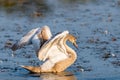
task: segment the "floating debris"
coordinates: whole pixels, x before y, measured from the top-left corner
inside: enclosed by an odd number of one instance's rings
[[[116,57],[116,55],[112,53],[106,53],[101,57],[105,59],[103,60],[105,60],[112,57]]]
[[[84,72],[84,68],[81,66],[76,66],[78,72],[79,71]]]
[[[43,16],[43,14],[39,12],[35,11],[36,12],[33,12],[32,16],[34,17],[38,17]]]
[[[106,30],[103,32],[107,35],[109,33],[108,30]]]
[[[120,61],[112,61],[111,63],[115,66],[120,66]]]
[[[113,41],[117,41],[117,38],[113,37],[112,38],[111,40]]]
[[[11,47],[13,44],[13,42],[9,40],[7,40],[4,47],[7,48],[11,48]]]
[[[87,42],[90,43],[96,43],[100,41],[99,38],[94,39],[96,38],[90,38],[90,40],[89,38]]]
[[[86,71],[82,68],[79,70],[82,72]]]
[[[106,53],[101,57],[105,59],[110,58],[111,54],[110,53]]]

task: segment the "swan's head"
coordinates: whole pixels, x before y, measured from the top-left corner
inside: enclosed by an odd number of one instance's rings
[[[69,40],[72,44],[73,42],[73,44],[77,49],[78,47],[78,46],[76,42],[77,38],[76,40],[76,37],[70,34],[68,34],[68,42]]]

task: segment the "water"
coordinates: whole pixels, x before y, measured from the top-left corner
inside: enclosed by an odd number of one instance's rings
[[[14,0],[10,0],[4,1],[5,0],[0,0],[0,44],[1,42],[0,51],[0,78],[3,80],[14,80],[18,79],[27,80],[34,80],[32,79],[39,80],[51,80],[49,79],[56,80],[68,80],[66,79],[75,80],[119,80],[120,68],[120,53],[120,35],[120,28],[119,30],[120,22],[119,24],[120,18],[120,11],[119,9],[120,5],[120,1],[118,0],[105,0],[107,1],[99,0],[29,0],[17,0],[19,1]],[[76,51],[78,55],[77,61],[70,67],[67,69],[65,73],[57,74],[51,74],[53,73],[47,74],[30,74],[19,66],[22,65],[38,65],[42,63],[36,58],[34,50],[32,50],[33,46],[27,46],[21,49],[16,51],[13,56],[12,52],[5,44],[9,41],[15,42],[17,40],[27,32],[32,29],[37,27],[41,27],[43,26],[46,25],[50,26],[52,33],[54,34],[61,31],[68,30],[69,30],[71,34],[75,35],[77,38],[77,42],[79,46],[78,50],[74,48],[70,43],[70,46]],[[72,75],[66,75],[68,70]],[[82,67],[85,71],[82,72],[80,67]],[[112,56],[113,53],[116,56]]]

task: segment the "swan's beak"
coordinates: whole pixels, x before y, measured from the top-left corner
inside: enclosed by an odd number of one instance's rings
[[[73,44],[77,49],[78,47],[78,46],[76,42],[74,42]]]

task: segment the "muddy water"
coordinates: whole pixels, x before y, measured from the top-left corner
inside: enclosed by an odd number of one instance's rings
[[[10,0],[4,1],[5,0],[0,0],[0,44],[1,42],[0,51],[0,79],[5,80],[15,80],[19,79],[26,80],[46,80],[68,80],[66,79],[73,80],[119,80],[120,78],[120,35],[120,1],[118,0],[105,0],[107,1],[99,0],[45,0],[17,0],[19,1],[14,0]],[[10,43],[12,43],[19,39],[20,37],[33,28],[40,27],[44,26],[45,25],[51,26],[50,27],[53,34],[65,30],[69,30],[71,34],[74,34],[77,38],[77,42],[79,46],[78,50],[73,47],[72,46],[72,45],[68,43],[77,53],[78,55],[77,61],[63,73],[55,74],[48,73],[44,74],[30,74],[25,70],[20,67],[20,65],[40,65],[41,63],[36,57],[32,46],[26,46],[23,48],[13,53],[9,48]]]

